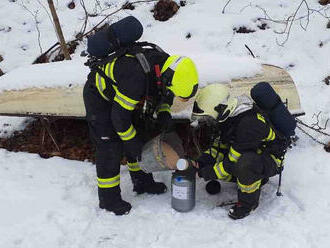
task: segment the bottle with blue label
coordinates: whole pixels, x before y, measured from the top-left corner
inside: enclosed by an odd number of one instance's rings
[[[187,160],[183,159],[179,159],[177,165],[178,170],[172,173],[171,188],[171,204],[172,208],[179,212],[186,212],[190,211],[194,208],[195,204],[196,184],[196,170]]]

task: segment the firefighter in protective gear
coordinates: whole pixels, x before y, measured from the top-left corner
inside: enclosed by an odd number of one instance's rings
[[[133,185],[133,190],[138,194],[144,193],[159,194],[167,191],[165,184],[154,181],[152,175],[143,172],[138,163],[141,158],[142,139],[135,127],[133,115],[139,102],[145,99],[149,99],[153,106],[149,106],[152,112],[156,112],[159,123],[165,125],[171,122],[170,108],[173,102],[173,98],[176,96],[185,100],[195,95],[198,87],[198,76],[196,67],[190,58],[182,56],[170,56],[166,53],[150,48],[143,53],[152,70],[149,78],[135,56],[129,54],[119,57],[99,68],[102,73],[92,70],[85,85],[83,93],[87,119],[90,131],[90,136],[96,147],[96,165],[99,202],[100,208],[113,212],[117,215],[127,214],[132,206],[121,198],[120,181],[120,161],[123,153],[128,161],[128,167]],[[160,94],[159,80],[156,69],[157,65],[161,73],[162,93]],[[111,82],[104,77],[103,73],[109,78]]]
[[[198,174],[207,181],[217,179],[229,182],[236,182],[238,187],[238,203],[233,206],[229,212],[229,217],[235,219],[239,219],[249,215],[251,211],[257,208],[259,201],[261,186],[268,181],[268,178],[279,173],[284,155],[283,150],[278,149],[279,138],[271,124],[260,112],[253,102],[251,98],[246,95],[242,95],[237,97],[231,97],[229,89],[224,85],[218,84],[214,84],[201,89],[195,100],[193,111],[192,118],[216,126],[216,136],[212,142],[210,147],[198,158]]]

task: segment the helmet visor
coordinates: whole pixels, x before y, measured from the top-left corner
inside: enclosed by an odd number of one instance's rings
[[[220,104],[214,108],[218,113],[217,121],[221,122],[226,120],[228,117],[230,113],[229,108],[228,110],[228,105],[222,104]]]
[[[192,121],[198,121],[198,124],[201,125],[206,124],[208,126],[214,125],[216,123],[215,119],[211,116],[205,113],[198,105],[196,101],[194,103],[192,115],[191,117]]]
[[[192,114],[194,115],[196,115],[201,116],[199,115],[204,115],[204,110],[201,109],[198,104],[197,101],[195,101],[193,107],[193,108]]]

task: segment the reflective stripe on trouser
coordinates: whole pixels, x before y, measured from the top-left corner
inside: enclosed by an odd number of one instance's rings
[[[139,162],[127,162],[127,164],[129,171],[134,171],[132,172],[140,171],[141,169],[141,168],[138,163]]]
[[[213,168],[218,178],[218,179],[226,181],[230,181],[232,179],[232,175],[231,175],[225,171],[222,160],[221,162],[216,163]]]
[[[242,154],[238,161],[233,166],[233,174],[237,179],[237,185],[241,192],[246,193],[252,193],[256,191],[260,188],[262,178],[268,177],[273,175],[274,163],[270,157],[265,155],[259,155],[254,152],[247,152]]]
[[[261,179],[251,184],[247,185],[245,185],[239,182],[239,180],[237,180],[237,182],[238,188],[242,191],[240,192],[248,193],[252,193],[259,189],[261,184]]]
[[[99,189],[100,188],[112,188],[119,185],[120,183],[120,175],[118,174],[117,176],[109,178],[100,178],[98,177],[97,179]]]
[[[237,152],[231,145],[230,150],[228,156],[230,161],[233,162],[235,162],[236,163],[240,157],[241,155],[241,153]]]
[[[131,124],[129,128],[126,131],[122,132],[117,132],[121,139],[121,140],[125,141],[133,139],[136,135],[136,131],[133,125]]]

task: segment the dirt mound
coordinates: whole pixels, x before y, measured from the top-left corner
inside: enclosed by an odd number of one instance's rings
[[[171,0],[160,0],[155,6],[153,10],[151,10],[155,13],[153,15],[156,20],[162,21],[166,21],[175,15],[180,7],[179,7],[177,3]]]

